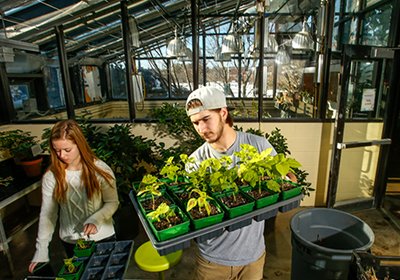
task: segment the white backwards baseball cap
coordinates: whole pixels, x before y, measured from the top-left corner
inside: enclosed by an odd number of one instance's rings
[[[194,115],[205,110],[209,110],[222,108],[227,107],[226,98],[224,92],[218,88],[209,86],[205,86],[195,90],[188,97],[186,103],[186,112],[188,116]],[[188,109],[188,103],[193,100],[199,100],[203,105],[195,108]]]

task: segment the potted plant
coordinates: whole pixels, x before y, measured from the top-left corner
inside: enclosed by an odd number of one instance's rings
[[[287,157],[283,154],[271,155],[272,148],[267,149],[259,153],[255,147],[248,144],[241,144],[241,151],[235,153],[240,159],[240,165],[238,173],[241,181],[246,183],[250,186],[246,190],[247,193],[257,200],[256,205],[258,208],[275,203],[278,199],[278,194],[282,189],[282,181],[289,172],[293,172],[294,168],[298,168],[300,165],[296,160]]]
[[[151,229],[156,237],[160,241],[164,241],[171,238],[187,233],[189,230],[189,220],[179,207],[175,205],[170,206],[165,203],[161,203],[155,211],[150,212],[146,214]]]
[[[95,246],[95,242],[92,240],[86,240],[82,238],[81,238],[79,239],[78,239],[76,244],[74,248],[74,255],[77,257],[88,257],[94,252]]]
[[[143,178],[139,185],[139,188],[137,194],[139,205],[145,215],[149,211],[154,211],[160,204],[164,202],[164,203],[171,204],[171,199],[167,195],[161,188],[165,184],[159,180],[156,176],[150,174],[146,174]]]
[[[220,202],[226,213],[229,218],[233,218],[252,211],[254,206],[254,201],[244,193],[240,191],[236,183],[236,180],[238,176],[238,170],[237,166],[232,167],[232,158],[228,156],[224,156],[218,159],[216,158],[210,158],[203,161],[200,165],[208,166],[205,177],[209,185],[210,191],[215,199]]]
[[[239,158],[238,179],[242,190],[252,197],[255,201],[256,208],[260,208],[278,202],[280,187],[278,183],[273,179],[274,175],[272,171],[273,169],[273,158],[270,154],[272,149],[263,150],[260,154],[255,147],[248,144],[242,144],[240,152],[235,152],[235,155]]]
[[[82,261],[78,261],[76,257],[71,257],[73,258],[64,259],[64,263],[60,271],[59,272],[57,277],[60,278],[67,280],[76,280],[80,279],[80,277],[84,269],[84,265]]]
[[[190,194],[197,193],[196,197],[192,197],[187,201],[186,206],[186,210],[192,223],[193,227],[195,230],[199,229],[221,222],[223,218],[224,214],[222,210],[216,201],[205,192],[198,189],[193,189]]]
[[[194,162],[194,158],[189,158],[187,154],[179,154],[179,160],[176,160],[174,156],[169,157],[165,162],[165,165],[161,168],[160,173],[163,177],[161,180],[170,186],[175,186],[188,183],[188,173],[185,168],[186,164]]]
[[[36,177],[42,175],[42,164],[43,158],[40,154],[42,151],[39,141],[36,136],[32,136],[30,132],[28,132],[17,129],[18,130],[0,131],[0,150],[7,150],[14,159],[16,163],[22,167],[28,177]]]
[[[294,184],[288,180],[279,182],[285,184],[281,188],[283,191],[282,198],[286,198],[286,193],[292,194],[298,193],[300,189],[296,189],[298,187],[300,187],[302,193],[309,196],[311,191],[313,191],[316,189],[311,188],[311,183],[307,181],[307,177],[309,174],[304,170],[300,169],[300,166],[292,168],[293,172],[297,179],[297,184]],[[287,140],[282,134],[280,129],[276,128],[269,134],[266,134],[266,137],[271,144],[275,149],[278,154],[282,154],[286,157],[291,154],[290,150],[288,148]],[[294,191],[290,191],[289,188],[291,189],[295,188]]]

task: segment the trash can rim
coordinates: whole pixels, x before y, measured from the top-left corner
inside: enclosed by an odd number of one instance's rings
[[[290,227],[292,235],[292,239],[294,239],[304,244],[311,247],[317,251],[333,254],[343,254],[347,255],[352,253],[355,250],[366,250],[370,248],[374,242],[375,237],[374,233],[368,224],[359,218],[350,213],[340,210],[329,208],[309,208],[311,209],[306,209],[299,212],[294,215],[291,219],[290,223]],[[363,224],[365,232],[370,238],[369,242],[363,246],[358,248],[351,249],[345,250],[347,249],[334,249],[321,246],[309,241],[300,235],[294,229],[294,224],[296,220],[300,216],[308,213],[305,212],[317,212],[315,211],[328,212],[335,212],[341,214],[345,214]]]

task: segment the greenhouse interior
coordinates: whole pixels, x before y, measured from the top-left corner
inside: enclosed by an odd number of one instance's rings
[[[0,0],[0,241],[1,279],[217,279],[220,275],[199,276],[198,264],[204,243],[226,236],[239,235],[245,240],[244,231],[254,224],[262,225],[266,256],[262,275],[244,276],[231,274],[225,279],[400,279],[400,78],[400,1],[394,0],[42,0]],[[208,140],[199,133],[198,124],[188,112],[187,101],[190,94],[203,88],[212,88],[223,94],[228,114],[234,121],[231,131],[256,135],[269,143],[279,156],[268,155],[262,159],[277,165],[277,157],[296,179],[293,183],[282,173],[276,178],[268,172],[267,188],[277,187],[275,203],[262,206],[254,199],[248,213],[231,214],[221,205],[221,220],[209,225],[198,226],[189,214],[189,202],[179,200],[166,181],[172,178],[166,167],[180,168],[191,196],[194,192],[208,203],[217,200],[218,195],[208,191],[213,182],[212,174],[201,175],[206,185],[204,193],[195,188],[188,171],[188,157]],[[64,120],[75,120],[95,157],[109,166],[114,176],[117,205],[110,219],[115,235],[113,241],[95,243],[88,256],[68,258],[59,220],[53,226],[47,261],[34,262],[40,241],[38,235],[43,219],[46,175],[54,171],[56,158],[63,162],[52,137],[55,126]],[[151,213],[143,208],[143,193],[152,197],[161,193],[170,195],[174,211],[187,216],[187,232],[177,236],[158,236],[150,219]],[[39,169],[34,175],[28,175],[16,153],[25,149],[35,159],[40,158]],[[63,275],[61,271],[73,265],[77,258],[81,268],[78,276]],[[285,198],[283,181],[299,192]],[[143,187],[151,174],[157,180],[155,187]],[[239,171],[231,176],[240,176],[240,169],[247,161],[243,159],[237,164]],[[109,245],[107,256],[101,254],[103,245]],[[226,258],[234,259],[233,255],[247,254],[239,250]],[[233,265],[231,271],[241,271],[241,266]],[[65,176],[54,184],[66,184]],[[61,201],[58,217],[63,218]],[[284,172],[275,166],[271,172]],[[98,258],[103,258],[102,264],[94,264]],[[203,202],[196,197],[199,209]],[[211,161],[206,170],[214,169]],[[245,191],[234,182],[235,188]],[[262,186],[259,175],[257,185]],[[38,264],[30,271],[33,262]]]

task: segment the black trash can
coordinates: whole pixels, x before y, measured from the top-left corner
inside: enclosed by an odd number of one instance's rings
[[[368,250],[372,245],[374,241],[374,234],[371,228],[367,224],[357,217],[348,213],[339,210],[323,208],[315,208],[304,210],[294,215],[291,220],[292,265],[291,270],[291,280],[311,280],[315,279],[320,280],[347,280],[349,276],[350,266],[353,254],[353,250]]]

